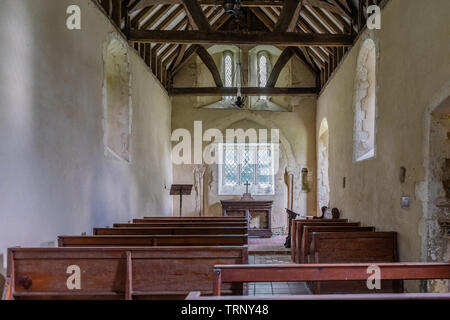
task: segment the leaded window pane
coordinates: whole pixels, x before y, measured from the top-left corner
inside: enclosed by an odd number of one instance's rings
[[[267,57],[264,53],[259,56],[258,63],[258,77],[259,87],[264,87],[267,85],[268,77],[268,64],[269,62]],[[264,99],[263,100],[267,99],[267,96],[261,96],[260,99]]]
[[[229,147],[231,148],[225,148],[224,153],[224,185],[228,185],[230,186],[237,185],[239,181],[239,173],[238,156],[237,149]]]
[[[267,83],[267,59],[265,55],[261,55],[259,61],[259,86],[261,87],[265,87]]]
[[[270,184],[271,180],[271,158],[270,149],[258,149],[258,153],[257,176],[257,183],[263,186],[267,186]]]
[[[255,179],[255,154],[253,149],[246,148],[242,150],[241,167],[241,180],[242,184],[246,183],[248,180],[248,182],[253,184]]]

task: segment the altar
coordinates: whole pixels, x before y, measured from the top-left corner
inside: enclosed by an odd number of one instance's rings
[[[273,201],[243,200],[231,200],[221,201],[223,216],[246,216],[249,221],[249,236],[255,236],[269,238],[272,236],[271,223],[271,214]]]

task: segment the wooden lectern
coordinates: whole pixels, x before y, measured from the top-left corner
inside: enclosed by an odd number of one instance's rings
[[[170,195],[179,195],[180,197],[180,217],[182,217],[182,196],[185,195],[190,195],[192,191],[193,185],[187,185],[177,184],[173,184],[171,187],[170,191]]]

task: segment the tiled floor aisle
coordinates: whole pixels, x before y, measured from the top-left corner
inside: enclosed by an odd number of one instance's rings
[[[280,295],[285,294],[298,295],[311,294],[308,288],[305,283],[301,282],[280,282],[274,283],[269,282],[265,283],[249,283],[249,295]],[[292,263],[289,255],[249,255],[249,264],[287,264]]]

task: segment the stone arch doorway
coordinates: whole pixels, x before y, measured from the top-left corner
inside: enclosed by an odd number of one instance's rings
[[[318,186],[317,190],[318,196],[318,212],[321,212],[320,208],[324,206],[329,206],[330,198],[329,169],[329,134],[328,123],[326,119],[323,119],[320,126],[318,137]]]
[[[426,139],[425,143],[424,164],[426,171],[426,184],[425,191],[423,195],[423,208],[424,214],[422,222],[422,232],[423,245],[422,260],[432,262],[446,262],[450,261],[450,238],[448,232],[445,226],[450,220],[450,95],[450,82],[443,89],[435,98],[429,107],[426,112],[425,135]],[[450,280],[434,280],[423,283],[423,291],[432,292],[450,292]]]

